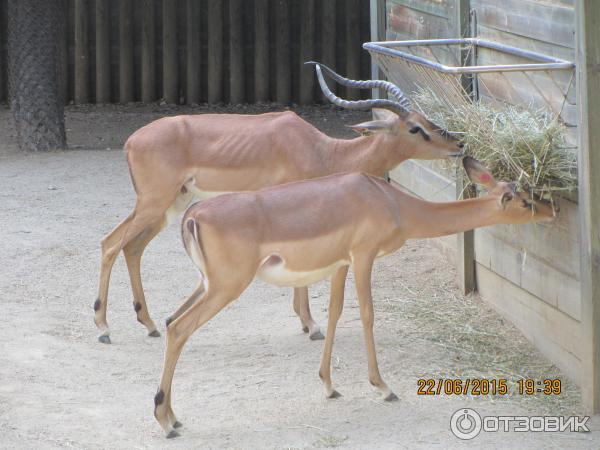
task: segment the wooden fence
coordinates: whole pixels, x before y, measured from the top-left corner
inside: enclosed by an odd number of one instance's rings
[[[561,211],[553,225],[497,226],[478,229],[474,231],[471,267],[475,267],[477,287],[482,297],[513,323],[548,357],[575,381],[583,385],[584,371],[587,363],[582,343],[586,338],[582,324],[586,319],[580,281],[581,266],[580,207],[572,198],[563,198],[560,203]],[[500,2],[492,0],[386,0],[381,7],[387,19],[385,30],[386,40],[448,38],[461,36],[458,11],[466,5],[476,13],[478,37],[576,62],[575,39],[575,2],[571,0],[507,0]],[[420,161],[407,161],[390,173],[392,179],[419,196],[440,201],[448,201],[455,198],[456,190],[452,182],[436,164]],[[569,133],[577,144],[579,134],[575,82],[567,97],[561,117],[569,126]],[[449,255],[456,257],[460,266],[467,262],[460,260],[462,247],[453,236],[438,240]],[[507,89],[497,92],[498,97],[514,102],[519,97]],[[490,56],[479,53],[478,62],[485,63]],[[529,89],[535,94],[532,87],[524,83],[522,90]],[[534,106],[548,106],[540,102]]]
[[[370,39],[369,0],[63,0],[68,29],[60,43],[62,54],[61,86],[66,103],[150,102],[163,99],[169,103],[200,103],[274,101],[281,103],[310,103],[321,98],[312,68],[302,66],[305,60],[317,59],[356,79],[370,76],[370,59],[361,48],[362,43]],[[6,101],[6,0],[0,0],[0,101]],[[355,98],[360,92],[339,90],[340,94]]]

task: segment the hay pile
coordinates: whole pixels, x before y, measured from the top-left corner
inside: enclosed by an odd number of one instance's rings
[[[466,145],[465,152],[485,163],[498,180],[517,181],[521,189],[529,191],[541,197],[549,199],[558,191],[574,191],[577,187],[577,168],[576,155],[565,147],[565,127],[558,119],[541,110],[526,109],[508,105],[497,106],[482,103],[464,104],[456,106],[448,104],[427,90],[419,90],[413,94],[413,101],[430,120],[450,131],[459,134]]]

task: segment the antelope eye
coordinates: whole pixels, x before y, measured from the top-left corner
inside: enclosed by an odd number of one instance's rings
[[[428,141],[431,140],[431,139],[428,133],[423,130],[420,126],[416,125],[410,129],[409,132],[413,134],[418,133],[420,133],[424,139],[424,140]]]

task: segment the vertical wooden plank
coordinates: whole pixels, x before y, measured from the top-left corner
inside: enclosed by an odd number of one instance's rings
[[[0,103],[6,101],[7,97],[7,86],[6,79],[7,81],[6,66],[6,55],[5,51],[6,45],[6,20],[7,18],[6,13],[7,13],[5,0],[0,0]]]
[[[207,76],[208,80],[208,103],[218,103],[222,101],[223,87],[223,13],[221,0],[208,0],[208,72]]]
[[[88,0],[75,0],[75,68],[75,94],[74,99],[76,104],[89,103],[89,55],[88,22]]]
[[[345,23],[345,34],[346,38],[345,42],[346,48],[346,77],[357,80],[360,79],[360,53],[362,50],[362,44],[360,41],[360,35],[359,31],[360,23],[359,19],[360,5],[360,0],[346,0]],[[360,90],[356,89],[346,88],[346,98],[350,100],[356,100],[360,98]]]
[[[162,16],[163,18],[163,96],[166,102],[174,104],[179,102],[179,93],[178,86],[179,76],[177,30],[177,3],[172,0],[163,0]]]
[[[245,100],[245,78],[243,52],[243,36],[242,21],[243,7],[242,0],[229,0],[229,7],[230,37],[229,41],[230,45],[230,69],[229,73],[230,89],[230,102],[234,104],[243,103]]]
[[[371,26],[371,41],[383,41],[386,37],[386,7],[385,0],[370,0]],[[371,79],[385,79],[383,72],[372,59],[371,68]],[[385,98],[385,91],[378,89],[372,89],[372,98]]]
[[[322,0],[322,23],[323,25],[321,31],[321,60],[324,64],[333,69],[336,70],[336,46],[338,39],[336,32],[336,21],[337,17],[336,4],[336,0]],[[327,83],[330,89],[333,93],[337,93],[337,84],[333,81],[327,78]],[[328,101],[321,91],[318,98],[327,103]],[[313,67],[311,75],[315,77],[314,69]]]
[[[65,105],[69,103],[69,83],[70,79],[69,68],[69,39],[68,35],[69,15],[69,9],[68,0],[61,0],[61,5],[64,15],[59,25],[58,36],[58,52],[59,62],[58,66],[59,74],[59,96]]]
[[[156,38],[155,35],[156,24],[155,17],[155,4],[154,0],[142,0],[142,41],[141,70],[141,98],[142,102],[151,102],[156,100],[156,76],[155,53]]]
[[[255,18],[255,39],[254,56],[255,60],[254,73],[255,88],[254,96],[256,102],[266,102],[269,98],[269,47],[270,43],[269,38],[269,7],[268,0],[255,0],[255,10],[254,14]]]
[[[476,289],[476,274],[474,232],[475,231],[471,230],[457,235],[457,273],[460,291],[464,294],[468,294]],[[456,21],[457,37],[470,37],[470,0],[455,0],[455,4],[456,14],[454,20]],[[475,194],[471,188],[465,189],[464,176],[464,172],[459,164],[456,179],[456,190],[457,198],[466,198],[473,197]],[[461,81],[466,91],[470,90],[470,79],[464,76]],[[463,51],[460,56],[463,64],[467,63],[468,52]]]
[[[118,2],[119,8],[118,14],[119,16],[119,100],[122,104],[134,101],[133,88],[133,79],[134,75],[133,62],[133,0],[121,0]]]
[[[198,0],[187,0],[186,5],[186,58],[187,62],[186,69],[186,104],[197,104],[200,102],[201,68],[200,64],[201,52],[200,3]]]
[[[309,104],[313,102],[314,98],[314,68],[311,66],[305,66],[304,63],[314,59],[315,12],[315,5],[314,0],[306,0],[302,2],[300,32],[300,59],[299,63],[300,81],[300,91],[299,98],[300,104]]]
[[[600,28],[598,24],[600,17],[600,3],[596,0],[581,0],[576,3],[576,28],[577,101],[580,113],[578,166],[579,184],[579,207],[581,236],[580,245],[581,270],[580,277],[582,302],[583,352],[582,400],[590,413],[600,412],[600,176],[600,145],[600,73],[597,69],[600,65]]]
[[[96,103],[109,103],[111,98],[110,73],[110,24],[109,20],[110,14],[110,0],[95,0],[96,44]]]
[[[291,100],[291,76],[290,57],[291,53],[290,46],[290,21],[289,12],[290,6],[288,0],[278,0],[276,10],[276,56],[275,60],[276,68],[276,102],[283,104],[289,104]]]

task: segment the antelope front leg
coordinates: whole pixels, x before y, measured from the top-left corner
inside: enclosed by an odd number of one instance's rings
[[[344,298],[344,290],[346,277],[349,267],[345,266],[338,269],[332,278],[327,332],[325,342],[325,347],[323,352],[319,371],[319,375],[324,385],[327,398],[335,398],[340,396],[339,392],[333,389],[331,381],[331,359],[334,337],[337,324],[343,308]]]
[[[324,337],[320,330],[319,326],[314,321],[311,315],[308,294],[308,287],[301,287],[299,288],[294,288],[294,295],[293,304],[294,310],[300,319],[305,333],[308,333],[311,340],[322,340]]]
[[[357,292],[359,302],[360,314],[363,325],[368,361],[369,382],[381,392],[384,400],[389,401],[397,400],[398,398],[390,389],[383,380],[379,372],[376,354],[373,330],[374,320],[374,314],[371,287],[371,275],[374,258],[369,257],[355,259],[354,267]]]

